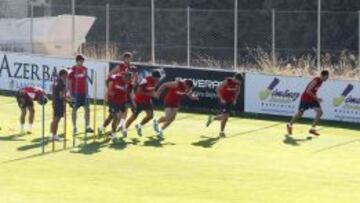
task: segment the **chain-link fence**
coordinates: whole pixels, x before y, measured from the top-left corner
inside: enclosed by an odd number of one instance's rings
[[[280,71],[300,75],[317,71],[316,65],[317,59],[317,32],[318,26],[317,19],[318,13],[314,11],[253,10],[210,10],[186,8],[172,9],[144,7],[123,7],[107,5],[85,6],[72,7],[71,5],[48,5],[36,6],[29,4],[14,3],[10,5],[0,4],[4,9],[0,13],[1,34],[0,49],[8,51],[18,51],[70,56],[77,52],[93,58],[110,59],[118,59],[125,50],[133,53],[135,61],[147,63],[216,68],[248,70],[255,69],[270,72]],[[334,12],[322,11],[321,16],[321,62],[322,68],[329,68],[338,74],[354,77],[359,73],[358,63],[359,53],[359,12]],[[82,25],[84,16],[94,17],[95,21],[89,28],[88,32]],[[61,40],[52,38],[45,32],[45,28],[54,32],[63,32]],[[62,26],[51,23],[45,19],[53,16],[53,20],[60,16],[64,17]],[[7,7],[23,9],[26,14],[18,15],[14,12],[5,12]],[[79,32],[85,33],[86,39],[80,39]],[[18,21],[14,22],[14,16]]]

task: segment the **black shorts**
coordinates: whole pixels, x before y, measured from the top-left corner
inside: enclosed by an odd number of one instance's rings
[[[16,97],[16,98],[19,108],[23,109],[26,108],[33,108],[34,105],[33,100],[32,100],[29,98],[21,94],[21,92],[17,92]],[[21,102],[22,98],[26,101],[23,104],[22,101]]]
[[[78,108],[82,106],[86,107],[89,106],[89,99],[86,95],[82,94],[76,94],[72,96],[71,101],[71,105],[69,105],[73,108]]]
[[[52,101],[54,102],[53,105],[53,109],[54,117],[60,118],[64,116],[65,107],[64,105],[64,101]]]
[[[133,113],[137,115],[141,113],[143,111],[153,111],[153,107],[152,103],[143,104],[139,103],[140,104],[135,104],[136,106],[132,109]]]
[[[180,104],[172,104],[165,102],[164,105],[165,108],[180,108]]]
[[[320,103],[317,101],[310,102],[302,101],[301,101],[298,109],[300,112],[304,112],[309,109],[318,108],[320,108]]]
[[[223,113],[231,113],[232,110],[234,106],[232,103],[221,103],[220,101],[220,112]]]
[[[115,104],[111,102],[108,103],[109,109],[109,113],[112,114],[116,114],[120,112],[125,113],[125,112],[127,108],[127,103],[119,104]]]

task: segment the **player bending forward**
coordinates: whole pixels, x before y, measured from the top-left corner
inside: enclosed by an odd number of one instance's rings
[[[156,94],[158,98],[167,88],[167,92],[164,98],[165,114],[158,120],[154,119],[153,127],[155,131],[158,135],[157,135],[161,140],[164,137],[163,132],[175,119],[178,111],[180,107],[182,98],[186,96],[193,100],[198,100],[198,97],[192,93],[193,86],[193,82],[190,80],[179,81],[181,80],[177,81],[167,82],[161,85]],[[162,126],[160,128],[159,125],[161,122]]]
[[[60,141],[60,138],[57,133],[58,129],[58,125],[61,119],[64,115],[66,105],[65,101],[67,101],[66,92],[66,88],[67,78],[68,74],[66,70],[61,70],[59,73],[58,78],[53,84],[52,98],[53,102],[52,101],[53,107],[53,119],[50,126],[52,136],[52,140],[59,141]]]
[[[226,78],[218,88],[217,90],[217,94],[220,102],[220,114],[216,115],[215,117],[211,115],[210,114],[206,124],[207,128],[214,120],[219,120],[220,122],[220,131],[219,136],[221,137],[225,137],[225,132],[224,132],[228,119],[230,115],[231,111],[236,104],[240,91],[241,82],[242,80],[242,76],[240,73],[236,73],[233,78]]]
[[[312,126],[312,127],[309,131],[309,133],[317,136],[321,135],[317,132],[316,127],[317,123],[318,124],[323,113],[320,104],[323,100],[317,96],[317,92],[320,87],[321,87],[322,83],[326,81],[329,77],[329,72],[325,70],[321,72],[320,77],[315,77],[307,86],[301,97],[301,99],[298,112],[294,115],[290,122],[287,125],[287,130],[289,135],[293,134],[292,133],[292,128],[295,121],[303,116],[304,112],[309,109],[313,109],[316,113]]]
[[[128,107],[127,104],[128,99],[128,95],[132,88],[131,79],[131,73],[119,73],[110,76],[109,81],[109,87],[107,93],[107,97],[109,108],[109,117],[105,120],[103,124],[98,130],[100,134],[104,133],[104,128],[112,122],[111,129],[111,138],[115,143],[118,139],[116,133],[117,127],[120,120],[126,112]]]
[[[16,97],[18,105],[21,111],[20,118],[20,131],[21,133],[25,133],[24,127],[25,123],[25,118],[28,110],[29,112],[29,127],[28,125],[27,133],[31,133],[32,131],[32,127],[34,120],[35,112],[34,105],[33,101],[37,101],[40,105],[44,105],[46,104],[48,100],[45,93],[43,89],[36,87],[24,87],[18,91]]]

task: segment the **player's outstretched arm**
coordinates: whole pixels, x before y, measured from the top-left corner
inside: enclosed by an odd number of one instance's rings
[[[189,91],[185,94],[187,95],[189,99],[198,101],[199,99],[198,95],[196,95],[193,91]]]
[[[222,97],[220,93],[220,89],[227,84],[227,81],[226,80],[224,81],[217,87],[216,92],[219,99],[221,103],[225,103],[225,101]]]
[[[240,89],[241,85],[239,82],[239,84],[236,88],[235,96],[234,105],[235,105],[237,101],[240,94]]]
[[[160,97],[161,94],[168,88],[176,87],[177,86],[177,82],[176,81],[172,81],[170,82],[166,82],[161,85],[155,94],[157,96],[155,97]]]

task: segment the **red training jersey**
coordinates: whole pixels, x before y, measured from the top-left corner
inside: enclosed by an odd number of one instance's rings
[[[77,94],[84,94],[84,96],[87,92],[87,68],[83,66],[78,67],[74,66],[70,69],[68,76],[70,83],[70,92],[72,95]]]
[[[156,85],[155,79],[151,76],[147,76],[142,80],[138,86],[137,90],[135,94],[135,98],[134,101],[138,104],[147,104],[151,102],[151,96],[147,95],[145,95],[155,91]],[[145,93],[147,94],[144,94]]]
[[[308,88],[312,88],[309,90],[316,96],[318,90],[321,86],[323,82],[320,77],[316,77],[310,82],[309,83],[306,88],[301,97],[301,100],[307,102],[312,102],[316,101],[316,98],[311,95],[307,92]],[[312,85],[314,82],[314,85],[310,87],[311,83]]]
[[[221,98],[222,99],[229,103],[233,103],[234,102],[236,98],[235,98],[238,88],[237,89],[238,83],[235,79],[231,78],[225,78],[226,83],[220,87],[219,93]]]
[[[168,89],[167,93],[164,98],[164,102],[166,106],[175,108],[180,106],[182,98],[186,92],[186,86],[184,81],[177,81],[177,85],[176,87],[172,87]]]
[[[108,101],[114,104],[122,104],[128,101],[128,95],[132,88],[132,86],[131,81],[127,82],[124,79],[122,74],[114,74],[109,77],[109,82],[111,82],[111,84],[109,87],[108,94]],[[109,93],[110,91],[111,93],[110,95]]]
[[[37,100],[45,94],[44,90],[38,87],[25,87],[20,90],[25,93],[26,97],[27,97],[32,100]]]
[[[125,73],[129,71],[129,65],[123,62],[121,62],[117,65],[118,71],[117,69],[117,73]]]

